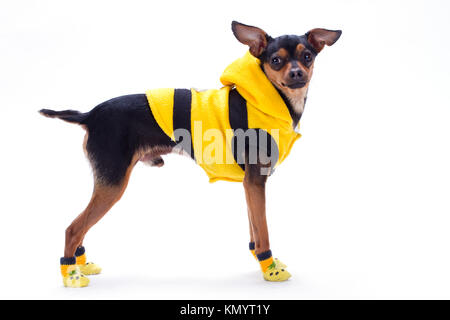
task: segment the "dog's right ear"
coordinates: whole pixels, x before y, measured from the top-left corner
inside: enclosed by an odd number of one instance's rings
[[[233,33],[238,40],[242,43],[249,46],[250,53],[257,58],[263,53],[267,46],[269,36],[261,29],[256,27],[250,26],[240,23],[236,21],[232,21],[232,29]]]

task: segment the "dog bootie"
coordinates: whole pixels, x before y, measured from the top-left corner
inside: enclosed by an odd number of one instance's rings
[[[86,258],[85,249],[83,246],[79,246],[81,247],[78,247],[75,253],[76,261],[76,263],[80,270],[82,274],[87,275],[93,275],[101,273],[101,267],[94,263],[90,262],[86,262]]]
[[[274,258],[275,266],[280,269],[283,268],[283,269],[287,268],[287,265],[286,265],[277,258]],[[256,260],[258,260],[258,258],[255,252],[255,242],[249,242],[249,249]]]
[[[292,275],[283,267],[278,266],[273,258],[270,250],[257,255],[262,270],[264,279],[268,281],[272,281],[276,282],[288,280]]]
[[[88,275],[93,275],[100,274],[102,269],[97,264],[90,262],[87,263],[83,265],[79,265],[79,268],[83,274]]]
[[[63,283],[65,287],[77,288],[86,287],[89,283],[89,279],[81,272],[79,268],[76,264],[76,257],[70,258],[61,258],[60,265],[61,263],[61,272],[63,279]]]

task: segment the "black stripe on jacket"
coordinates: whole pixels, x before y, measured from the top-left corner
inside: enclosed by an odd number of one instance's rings
[[[174,89],[173,114],[173,127],[175,138],[175,142],[180,144],[183,150],[191,156],[191,158],[195,160],[192,138],[191,121],[191,103],[192,97],[190,89]],[[175,129],[185,129],[189,133],[189,137],[190,141],[183,141],[184,137],[176,134]],[[190,150],[188,149],[190,144]]]
[[[229,119],[230,125],[233,130],[241,129],[245,131],[248,129],[248,117],[246,100],[240,95],[236,89],[232,89],[229,93]],[[231,142],[233,156],[237,164],[245,171],[245,164],[241,161],[239,161],[243,159],[238,159],[237,142],[236,144],[237,139],[235,135],[234,135]]]
[[[271,167],[270,166],[269,175],[273,172],[275,164],[277,163],[279,155],[279,150],[276,142],[270,134],[264,130],[255,127],[253,134],[256,134],[256,141],[252,142],[249,137],[245,136],[245,142],[244,151],[249,157],[250,164],[255,160],[264,163],[270,163]],[[248,113],[246,100],[240,95],[236,89],[231,89],[229,95],[229,121],[231,127],[234,131],[240,129],[250,134],[253,133],[248,131]],[[245,154],[238,154],[238,139],[235,132],[231,141],[231,145],[233,156],[237,164],[245,171]],[[249,154],[250,150],[257,153],[254,158]],[[260,140],[265,138],[266,141]],[[256,149],[251,148],[256,146]],[[242,143],[242,138],[240,142]]]

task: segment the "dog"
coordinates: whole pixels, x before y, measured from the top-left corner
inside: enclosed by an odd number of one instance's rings
[[[300,119],[303,113],[316,56],[324,47],[333,45],[341,35],[341,30],[313,29],[302,35],[285,35],[273,38],[260,28],[232,21],[232,31],[238,41],[250,47],[245,56],[232,63],[220,77],[224,88],[201,91],[190,89],[160,89],[150,90],[143,94],[126,95],[106,101],[85,113],[72,110],[58,111],[43,109],[39,111],[42,115],[80,125],[86,132],[83,147],[92,167],[95,181],[93,195],[85,210],[66,228],[64,255],[60,261],[63,284],[68,287],[86,287],[89,283],[88,275],[100,273],[101,269],[97,264],[87,262],[83,240],[88,230],[101,219],[122,196],[127,186],[133,167],[140,161],[159,167],[164,165],[163,155],[176,152],[188,155],[205,170],[211,182],[219,180],[242,182],[245,190],[250,230],[249,249],[260,265],[263,277],[266,281],[284,281],[292,277],[280,260],[272,257],[265,211],[265,183],[274,170],[287,156],[293,144],[301,136],[298,132]]]

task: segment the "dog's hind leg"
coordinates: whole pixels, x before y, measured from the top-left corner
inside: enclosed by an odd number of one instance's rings
[[[104,184],[101,182],[96,182],[94,188],[93,194],[89,203],[85,210],[78,216],[66,230],[66,238],[64,256],[66,257],[70,257],[74,256],[76,249],[81,243],[88,230],[101,219],[122,196],[127,186],[131,172],[137,161],[135,159],[133,162],[128,168],[124,177],[120,183],[113,185]]]
[[[126,181],[117,186],[111,186],[99,184],[95,185],[92,197],[87,207],[72,223],[66,230],[66,236],[64,256],[67,257],[73,257],[77,248],[81,243],[88,230],[102,218],[121,197],[126,187]]]
[[[95,179],[94,190],[91,199],[85,210],[74,220],[66,230],[65,235],[65,245],[64,256],[61,260],[61,268],[64,284],[70,287],[79,287],[86,286],[90,281],[82,275],[87,274],[92,274],[99,273],[98,266],[91,263],[85,264],[85,260],[80,262],[77,253],[84,255],[84,249],[81,245],[84,238],[89,229],[97,223],[112,207],[122,196],[127,186],[131,172],[138,160],[137,157],[134,157],[126,170],[123,178],[118,183],[108,184],[97,178]],[[82,252],[78,251],[82,248]],[[78,267],[74,270],[74,266]]]
[[[66,120],[70,117],[77,117],[77,120],[87,132],[84,143],[84,150],[92,166],[94,175],[94,189],[92,197],[86,208],[72,223],[66,230],[66,234],[64,256],[61,260],[61,270],[64,280],[73,271],[78,272],[79,276],[64,282],[66,286],[78,287],[87,285],[88,279],[83,277],[83,283],[76,283],[75,279],[80,281],[82,265],[86,261],[82,244],[84,237],[88,230],[100,220],[121,197],[127,186],[131,171],[146,151],[150,150],[154,160],[153,165],[162,165],[162,160],[159,156],[170,151],[174,144],[158,125],[151,112],[145,94],[139,94],[119,97],[107,101],[97,106],[86,114],[80,114],[72,111],[58,112],[44,110],[40,113],[51,116],[55,115]]]

